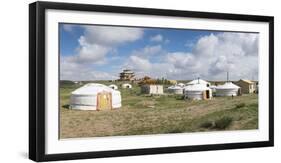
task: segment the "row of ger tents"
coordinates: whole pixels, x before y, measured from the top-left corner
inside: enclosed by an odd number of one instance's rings
[[[89,83],[77,89],[71,93],[70,102],[70,109],[87,110],[99,110],[112,109],[116,109],[121,107],[121,94],[119,90],[115,90],[119,88],[115,85],[106,86],[106,85],[95,83]],[[216,96],[237,96],[239,92],[240,87],[237,86],[230,82],[226,82],[225,84],[221,85],[215,87],[210,85],[210,83],[200,79],[194,80],[186,84],[179,84],[169,87],[168,90],[176,94],[184,94],[185,98],[199,100],[204,99],[208,99],[212,98],[212,92],[216,90]],[[123,88],[131,88],[131,85],[122,85]]]
[[[216,86],[212,85],[208,82],[204,80],[200,79],[195,79],[197,80],[193,80],[185,84],[181,83],[168,87],[168,92],[175,94],[184,94],[184,97],[187,99],[193,99],[198,100],[207,99],[211,99],[213,96],[213,92],[216,92],[216,96],[236,96],[240,94],[239,92],[241,91],[240,87],[236,85],[231,82],[226,82],[225,84]]]
[[[128,83],[125,83],[120,86],[123,88],[130,88],[128,89],[132,88],[132,85]],[[118,88],[118,86],[114,84],[110,84],[112,85],[107,86],[115,90],[119,89]]]

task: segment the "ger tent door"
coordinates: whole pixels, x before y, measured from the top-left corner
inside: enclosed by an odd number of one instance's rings
[[[107,110],[112,109],[112,96],[110,92],[106,92],[104,91],[97,94],[97,110]]]

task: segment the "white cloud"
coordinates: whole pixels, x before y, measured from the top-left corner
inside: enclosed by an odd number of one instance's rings
[[[77,60],[76,61],[81,63],[88,62],[95,63],[102,62],[105,60],[105,56],[109,53],[107,52],[114,51],[114,49],[119,45],[128,42],[136,41],[136,40],[141,38],[143,34],[143,30],[136,28],[114,27],[98,26],[83,26],[85,29],[84,35],[82,35],[79,39],[79,45],[77,54],[73,56],[73,60]]]
[[[122,44],[127,42],[131,42],[135,41],[139,39],[143,36],[143,30],[139,28],[120,27],[104,26],[82,26],[85,28],[85,32],[84,37],[85,35],[85,40],[90,44],[100,44],[106,46],[114,46]]]
[[[127,67],[129,68],[133,68],[136,71],[151,71],[152,67],[151,65],[152,65],[148,59],[142,58],[138,56],[133,56],[135,55],[129,57],[129,59],[128,63],[129,63]]]
[[[161,34],[156,34],[158,35],[155,35],[151,37],[150,36],[150,41],[153,42],[160,43],[161,42],[166,44],[170,42],[170,40],[169,39],[165,39]]]
[[[150,41],[155,42],[162,42],[164,39],[162,35],[158,34],[156,35],[151,37],[150,40]]]
[[[92,63],[92,64],[101,62],[102,60],[103,62],[106,55],[112,48],[99,44],[90,44],[86,41],[84,36],[81,36],[79,40],[79,42],[80,46],[77,48],[78,54],[70,57],[73,62],[82,63]]]
[[[253,77],[257,80],[258,76],[258,34],[242,33],[232,33],[227,32],[214,35],[205,36],[199,39],[193,51],[194,55],[198,56],[198,60],[202,63],[204,63],[204,65],[207,69],[206,73],[202,73],[207,77],[211,79],[226,79],[226,72],[229,71],[231,75],[230,76],[231,79],[236,80],[242,78],[252,79]]]
[[[98,72],[93,70],[93,65],[98,65],[106,63],[106,56],[111,53],[116,54],[116,47],[126,43],[135,41],[141,38],[143,34],[143,30],[138,28],[113,27],[99,26],[81,26],[85,30],[83,35],[78,39],[79,45],[76,50],[76,54],[64,58],[61,64],[61,75],[63,79],[74,79],[83,80],[106,79],[104,78],[110,79],[115,77],[107,73]],[[66,25],[68,26],[64,26],[65,30],[72,30],[72,26]]]
[[[147,45],[141,49],[135,50],[131,52],[130,56],[123,66],[125,68],[133,68],[137,70],[141,70],[150,68],[149,65],[151,64],[150,61],[153,57],[153,59],[157,59],[158,61],[163,60],[163,56],[164,56],[166,52],[163,49],[161,45],[152,45],[154,46]]]
[[[135,50],[131,53],[131,55],[136,56],[144,57],[145,58],[159,55],[163,53],[164,52],[162,46],[160,45],[155,45],[153,46],[145,46],[145,47],[141,49]]]
[[[209,80],[226,80],[226,72],[229,71],[231,80],[237,80],[241,78],[252,79],[253,77],[256,81],[258,77],[258,34],[242,33],[226,33],[210,34],[200,38],[194,44],[192,52],[166,52],[162,47],[154,48],[158,51],[147,55],[143,55],[151,51],[152,47],[147,46],[140,50],[134,52],[127,62],[130,67],[141,74],[148,75],[152,75],[152,77],[165,77],[175,79],[191,79],[199,77]],[[161,51],[161,57],[156,61],[151,58]]]
[[[206,57],[210,57],[217,54],[215,54],[216,47],[221,45],[219,45],[219,38],[213,34],[209,34],[211,35],[204,36],[200,38],[197,42],[194,47],[193,52],[196,55],[202,55]]]
[[[165,77],[171,79],[193,79],[199,77],[209,80],[226,80],[226,71],[229,71],[231,80],[237,80],[241,78],[252,79],[258,79],[258,34],[221,32],[221,33],[212,34],[203,36],[195,42],[187,42],[188,49],[192,48],[191,52],[183,51],[166,51],[164,45],[147,45],[140,49],[133,50],[128,58],[124,62],[121,68],[130,68],[135,71],[138,77],[147,75],[156,78]],[[117,79],[118,72],[112,73],[103,72],[93,69],[94,65],[98,65],[107,63],[106,57],[110,54],[115,55],[119,55],[116,51],[117,47],[140,39],[143,35],[143,30],[137,28],[111,27],[82,26],[85,30],[84,34],[79,39],[79,46],[75,55],[62,58],[61,67],[61,78],[73,80]],[[159,34],[150,38],[150,41],[157,43],[164,43],[169,41]]]
[[[227,59],[226,56],[219,56],[215,61],[211,63],[209,70],[210,73],[214,75],[221,73],[225,73],[225,72],[233,70],[234,66],[235,68],[235,63],[232,61]]]
[[[140,78],[144,76],[150,76],[156,78],[166,77],[167,73],[167,69],[172,66],[171,64],[164,62],[164,58],[167,52],[163,49],[161,45],[156,45],[154,46],[145,46],[145,47],[141,49],[135,50],[131,53],[129,58],[125,62],[122,68],[128,68],[134,70],[136,73],[136,77]],[[153,62],[150,60],[154,60]]]
[[[99,71],[96,70],[91,67],[91,65],[87,64],[80,64],[76,62],[71,61],[69,57],[62,57],[60,63],[60,79],[63,80],[103,80],[116,79],[118,78],[115,74],[113,75],[110,73]]]
[[[194,42],[190,41],[187,41],[184,45],[185,47],[192,48],[194,46]]]
[[[139,56],[130,56],[125,65],[127,65],[124,67],[134,70],[136,73],[136,77],[139,78],[146,76],[150,76],[154,78],[158,78],[167,77],[168,72],[166,71],[171,69],[169,67],[173,66],[173,65],[166,63],[153,63],[147,58],[143,58]]]
[[[173,53],[168,53],[166,58],[167,62],[172,64],[176,67],[175,68],[183,69],[187,68],[191,69],[197,67],[197,63],[194,57],[191,53],[175,52]]]

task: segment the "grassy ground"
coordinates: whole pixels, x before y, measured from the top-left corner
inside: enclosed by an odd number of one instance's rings
[[[175,133],[226,130],[258,129],[258,96],[255,94],[241,96],[232,98],[230,97],[217,97],[210,100],[194,101],[184,100],[179,96],[172,95],[158,96],[148,96],[139,93],[140,89],[137,85],[133,85],[133,89],[120,89],[122,97],[122,109],[103,111],[86,111],[72,110],[68,109],[69,100],[71,91],[75,90],[78,86],[76,85],[67,84],[61,85],[60,92],[60,102],[61,107],[60,112],[60,137],[63,138],[88,137],[109,136],[134,135],[154,134]],[[104,84],[110,84],[109,82]]]

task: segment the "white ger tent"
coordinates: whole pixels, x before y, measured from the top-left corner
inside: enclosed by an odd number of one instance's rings
[[[226,82],[226,83],[222,85],[218,85],[215,89],[216,89],[216,96],[237,96],[239,94],[240,88],[240,87],[236,85],[231,82]]]
[[[182,83],[177,83],[179,84],[175,84],[180,87],[184,87],[186,85]]]
[[[122,84],[122,88],[132,88],[132,85],[127,83],[123,83],[125,84]]]
[[[192,84],[194,85],[189,85],[185,87],[184,88],[184,94],[186,99],[198,100],[207,99],[211,99],[212,95],[212,91],[209,87],[208,88],[206,84]]]
[[[218,86],[214,85],[210,85],[209,87],[212,91],[214,94],[216,91],[216,87]]]
[[[112,89],[107,86],[101,84],[93,83],[89,83],[77,89],[71,93],[70,104],[70,108],[72,109],[87,110],[102,110],[120,108],[121,106],[121,95],[119,91],[115,90]]]
[[[183,89],[184,91],[183,87],[177,86],[178,85],[174,85],[169,87],[168,86],[168,91],[169,93],[178,94],[183,94]]]
[[[118,86],[114,84],[112,84],[107,87],[110,87],[112,89],[117,90],[118,88]]]
[[[191,81],[185,84],[188,86],[188,85],[201,84],[206,85],[208,88],[210,85],[210,83],[204,80],[200,79],[196,79]]]

